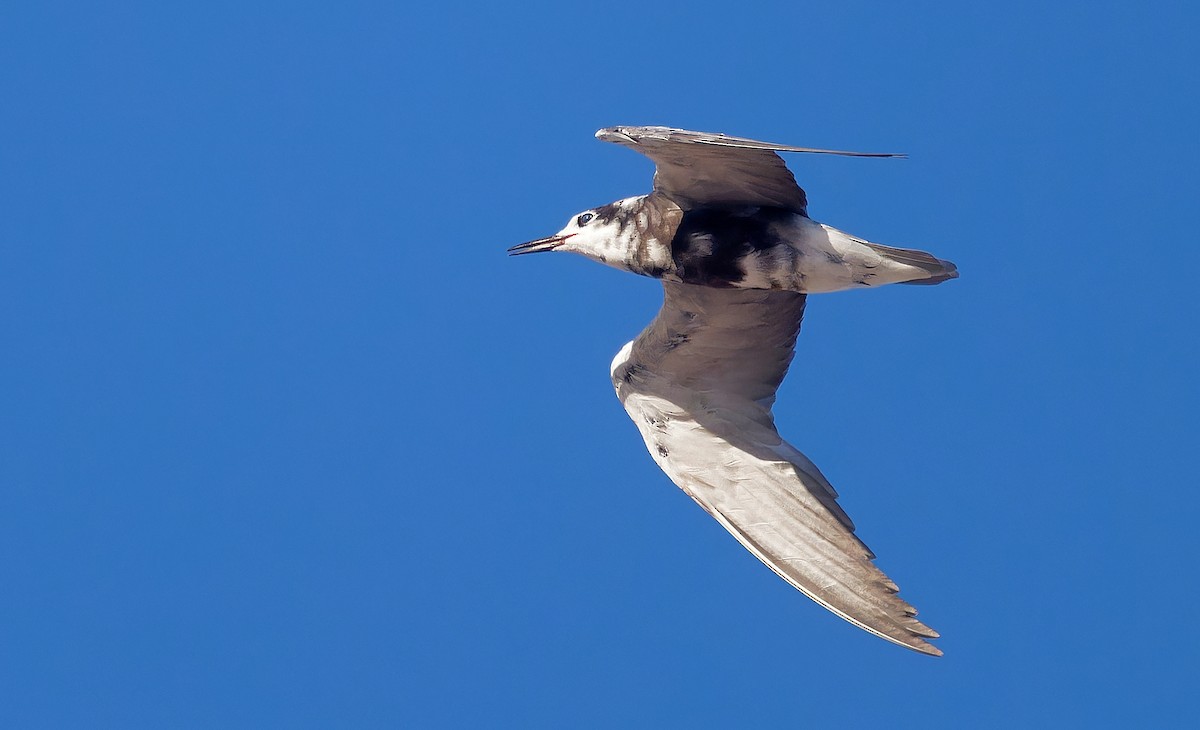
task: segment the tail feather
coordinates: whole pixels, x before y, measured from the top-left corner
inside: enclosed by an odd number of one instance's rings
[[[925,285],[937,284],[950,279],[958,278],[958,271],[956,265],[950,261],[939,259],[926,252],[916,250],[891,247],[865,241],[861,242],[881,255],[896,262],[921,269],[929,273],[929,278],[917,279],[898,283]]]

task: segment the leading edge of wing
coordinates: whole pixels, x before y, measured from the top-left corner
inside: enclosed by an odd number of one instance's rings
[[[667,143],[694,144],[746,149],[878,158],[904,158],[908,156],[903,153],[890,153],[864,152],[803,147],[760,141],[717,133],[699,132],[661,126],[615,126],[598,130],[595,135],[599,140],[636,148],[644,140]]]

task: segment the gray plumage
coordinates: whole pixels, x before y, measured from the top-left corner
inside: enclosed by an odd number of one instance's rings
[[[776,151],[886,157],[899,155],[818,150],[663,127],[616,127],[600,130],[596,137],[641,151],[656,163],[653,193],[606,205],[574,216],[558,234],[510,248],[512,254],[557,250],[572,251],[617,268],[661,279],[665,296],[661,311],[645,330],[618,352],[610,370],[617,395],[642,435],[652,457],[665,473],[752,553],[797,589],[844,619],[884,639],[930,655],[942,653],[927,641],[938,634],[914,618],[916,611],[897,596],[898,587],[871,562],[874,556],[854,534],[854,524],[838,504],[836,491],[810,460],[778,436],[772,413],[776,392],[790,365],[808,293],[899,283],[935,284],[958,276],[955,265],[925,252],[874,244],[808,218],[806,196]]]
[[[846,620],[885,639],[931,655],[942,653],[925,640],[938,634],[914,618],[916,611],[896,595],[898,587],[870,562],[874,555],[854,534],[854,524],[836,501],[838,494],[815,465],[778,435],[771,410],[777,390],[792,360],[806,297],[798,293],[714,288],[664,282],[665,299],[657,318],[613,361],[612,378],[617,395],[644,438],[649,453],[668,476],[758,558],[797,589]]]
[[[751,205],[782,208],[805,215],[807,206],[806,195],[776,151],[782,151],[868,157],[903,157],[893,153],[867,153],[827,150],[789,146],[724,135],[661,127],[637,127],[619,126],[600,130],[595,134],[598,139],[629,147],[645,155],[656,163],[654,189],[672,199],[685,210],[718,202],[727,205]]]

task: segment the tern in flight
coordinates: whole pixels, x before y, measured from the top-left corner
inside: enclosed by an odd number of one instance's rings
[[[943,653],[927,641],[939,635],[915,618],[916,610],[898,597],[898,586],[873,564],[874,554],[854,535],[854,525],[837,501],[837,492],[810,459],[779,437],[771,411],[776,393],[793,357],[807,294],[900,283],[935,284],[958,276],[955,265],[924,252],[874,244],[808,218],[806,196],[777,151],[884,157],[896,155],[811,149],[663,127],[615,127],[599,130],[596,138],[627,146],[649,157],[657,165],[652,192],[578,213],[555,235],[511,247],[510,254],[571,251],[614,267],[661,280],[665,294],[661,311],[637,338],[620,349],[610,368],[616,393],[661,469],[754,555],[794,587],[845,620],[888,641],[934,656]]]

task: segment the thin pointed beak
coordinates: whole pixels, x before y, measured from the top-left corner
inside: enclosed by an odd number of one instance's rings
[[[555,250],[575,233],[564,235],[556,235],[519,244],[508,249],[508,253],[514,256]]]

